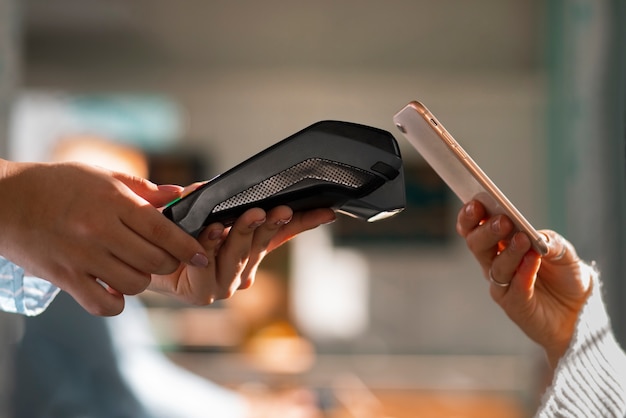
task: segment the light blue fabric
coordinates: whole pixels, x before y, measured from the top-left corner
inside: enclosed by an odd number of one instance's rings
[[[17,313],[29,316],[34,316],[39,314],[45,310],[58,293],[59,289],[51,283],[37,277],[27,276],[22,268],[0,256],[0,309],[7,312]]]

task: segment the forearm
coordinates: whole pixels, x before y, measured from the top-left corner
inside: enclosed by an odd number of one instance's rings
[[[6,312],[12,312],[30,316],[40,314],[55,297],[59,290],[57,287],[47,281],[27,275],[23,268],[6,259],[8,246],[12,245],[11,230],[15,223],[10,214],[16,209],[8,203],[0,207],[0,227],[3,231],[2,238],[0,242],[0,309]],[[12,191],[11,178],[15,173],[18,164],[4,159],[0,159],[0,194],[5,202],[10,202],[16,191]]]

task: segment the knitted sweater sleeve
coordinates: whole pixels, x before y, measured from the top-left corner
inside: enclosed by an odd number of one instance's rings
[[[542,404],[536,415],[537,418],[570,417],[626,417],[626,355],[615,338],[602,296],[602,289],[597,272],[594,272],[593,290],[586,304],[581,311],[569,349],[561,359],[554,374],[552,384],[543,397]]]

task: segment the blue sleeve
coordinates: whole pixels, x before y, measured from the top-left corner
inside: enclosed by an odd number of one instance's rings
[[[31,316],[37,315],[44,311],[60,290],[56,286],[49,282],[39,278],[30,276],[26,276],[23,269],[2,257],[0,257],[0,310]]]

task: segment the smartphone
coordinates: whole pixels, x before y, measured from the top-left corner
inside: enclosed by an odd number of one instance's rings
[[[539,254],[545,255],[548,250],[546,238],[538,232],[484,172],[445,128],[439,120],[421,103],[417,101],[413,101],[408,104],[393,117],[395,125],[408,141],[422,156],[460,199],[464,204],[475,199],[483,204],[490,215],[504,214],[510,218],[517,230],[525,232],[530,239],[533,247]]]

